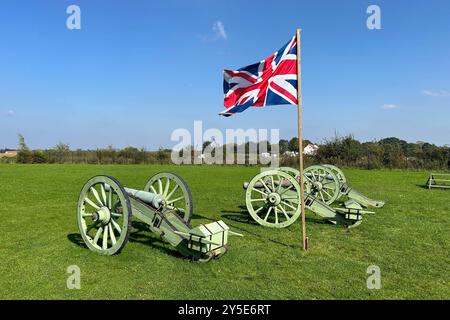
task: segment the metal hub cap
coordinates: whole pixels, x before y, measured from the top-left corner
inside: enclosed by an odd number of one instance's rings
[[[269,203],[274,206],[278,206],[281,202],[281,198],[279,194],[277,193],[271,193],[270,195],[269,193],[268,199]]]

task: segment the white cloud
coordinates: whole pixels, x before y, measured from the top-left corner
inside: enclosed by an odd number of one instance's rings
[[[400,106],[393,104],[384,104],[382,107],[382,109],[388,110],[393,109],[399,108]]]
[[[3,113],[6,115],[6,116],[11,117],[15,115],[15,111],[11,109],[8,110]]]
[[[450,92],[445,90],[435,91],[429,90],[425,90],[424,89],[423,94],[432,97],[446,97],[450,96]]]
[[[219,19],[218,21],[214,22],[212,29],[214,32],[216,36],[216,38],[220,39],[220,38],[225,40],[227,39],[227,35],[223,24]]]

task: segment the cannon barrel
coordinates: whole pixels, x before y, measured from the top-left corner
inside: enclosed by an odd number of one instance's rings
[[[145,203],[150,205],[157,209],[159,209],[163,204],[164,206],[164,201],[162,197],[154,193],[134,189],[130,188],[124,187],[125,192],[129,195],[142,201]],[[107,191],[111,190],[109,185],[105,185],[105,190]]]
[[[157,194],[150,192],[143,191],[125,187],[124,189],[129,195],[134,197],[148,204],[149,204],[158,209],[159,208],[163,205],[165,204],[163,198]]]

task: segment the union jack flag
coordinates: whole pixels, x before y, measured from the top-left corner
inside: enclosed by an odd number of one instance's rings
[[[286,45],[269,57],[259,62],[237,70],[224,70],[224,78],[223,87],[225,96],[224,101],[225,110],[219,114],[227,117],[245,110],[250,107],[263,107],[267,105],[297,104],[297,46],[295,35]]]

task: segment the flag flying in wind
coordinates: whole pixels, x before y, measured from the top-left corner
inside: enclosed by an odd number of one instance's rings
[[[224,78],[223,87],[225,96],[224,101],[225,110],[219,114],[227,117],[245,110],[250,107],[263,107],[267,105],[297,104],[297,46],[295,35],[286,45],[269,57],[259,62],[237,70],[224,70]]]

